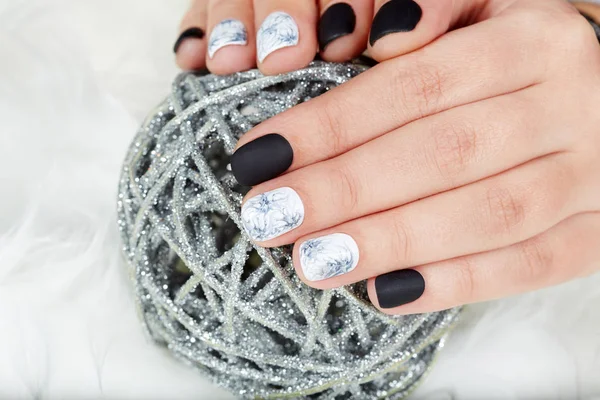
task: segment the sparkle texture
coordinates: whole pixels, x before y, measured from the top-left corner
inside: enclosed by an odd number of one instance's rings
[[[311,99],[350,79],[366,69],[363,65],[314,62],[305,69],[277,76],[264,77],[256,70],[224,76],[183,73],[174,81],[172,94],[151,113],[138,132],[126,157],[119,186],[118,211],[124,254],[133,281],[140,317],[151,338],[240,398],[394,399],[406,396],[426,373],[459,313],[458,309],[429,314],[391,317],[379,312],[369,303],[364,282],[338,289],[322,291],[310,288],[299,280],[292,265],[290,247],[267,249],[254,245],[241,227],[240,203],[248,188],[241,187],[230,172],[229,159],[237,140],[253,126],[297,104]]]

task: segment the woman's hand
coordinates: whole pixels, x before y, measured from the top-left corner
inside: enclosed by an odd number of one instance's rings
[[[226,74],[249,69],[256,66],[265,74],[276,74],[302,68],[312,61],[319,50],[322,58],[329,61],[345,61],[362,53],[367,45],[367,38],[374,8],[374,0],[197,0],[192,0],[190,8],[182,20],[180,35],[174,47],[178,64],[184,69],[200,69],[206,67],[216,74]]]
[[[449,27],[470,23],[411,53],[389,59],[329,93],[294,108],[256,127],[244,136],[231,160],[234,174],[243,184],[256,185],[245,198],[241,216],[247,231],[260,245],[277,246],[295,242],[294,260],[299,276],[311,287],[327,289],[367,279],[371,302],[388,313],[397,314],[426,312],[496,298],[548,286],[594,272],[600,264],[600,48],[591,28],[570,4],[559,0],[440,1],[458,8],[439,7],[423,11],[423,20]],[[392,56],[390,48],[401,54],[430,41],[440,33],[428,25],[413,32],[392,33],[370,49],[384,59]],[[424,14],[444,10],[441,16]]]

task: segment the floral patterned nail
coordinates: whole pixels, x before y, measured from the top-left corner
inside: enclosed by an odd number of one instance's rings
[[[282,187],[253,197],[247,200],[242,207],[241,214],[242,222],[245,229],[252,239],[256,241],[265,241],[275,238],[296,228],[301,225],[304,219],[304,206],[297,192],[288,187]]]
[[[304,275],[309,281],[318,281],[345,274],[353,270],[357,266],[359,259],[359,252],[357,244],[351,236],[341,233],[335,233],[326,236],[310,239],[302,243],[299,248],[300,262]]]
[[[218,49],[229,45],[247,45],[247,32],[245,26],[241,21],[234,19],[227,19],[222,21],[213,28],[210,37],[208,45],[208,54],[211,60]]]
[[[263,62],[266,57],[273,52],[281,48],[298,45],[299,39],[299,32],[297,24],[291,16],[284,12],[278,11],[270,14],[263,22],[257,34],[257,53],[259,62]]]

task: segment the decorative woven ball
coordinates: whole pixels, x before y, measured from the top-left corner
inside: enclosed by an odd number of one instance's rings
[[[303,70],[276,76],[265,77],[255,70],[224,77],[197,73],[182,73],[174,83],[172,93],[147,119],[137,134],[126,157],[119,187],[118,211],[124,254],[132,276],[141,319],[151,337],[174,354],[241,398],[371,399],[402,397],[409,393],[429,368],[459,312],[455,309],[437,313],[394,317],[385,315],[369,304],[365,282],[337,289],[323,291],[310,288],[297,278],[291,260],[291,246],[269,249],[254,245],[241,227],[240,206],[242,198],[249,188],[240,186],[230,172],[229,159],[237,140],[253,126],[293,106],[318,96],[356,76],[367,68],[357,63],[335,64],[316,61]]]

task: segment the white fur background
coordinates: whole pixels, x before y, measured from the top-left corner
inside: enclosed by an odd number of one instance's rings
[[[176,361],[163,350],[149,343],[138,324],[127,279],[120,258],[118,237],[115,225],[115,194],[120,165],[128,144],[145,113],[167,94],[177,71],[170,52],[186,0],[0,0],[0,399],[229,399],[228,395]],[[413,397],[421,399],[600,399],[600,275],[526,296],[471,308],[426,382]]]

